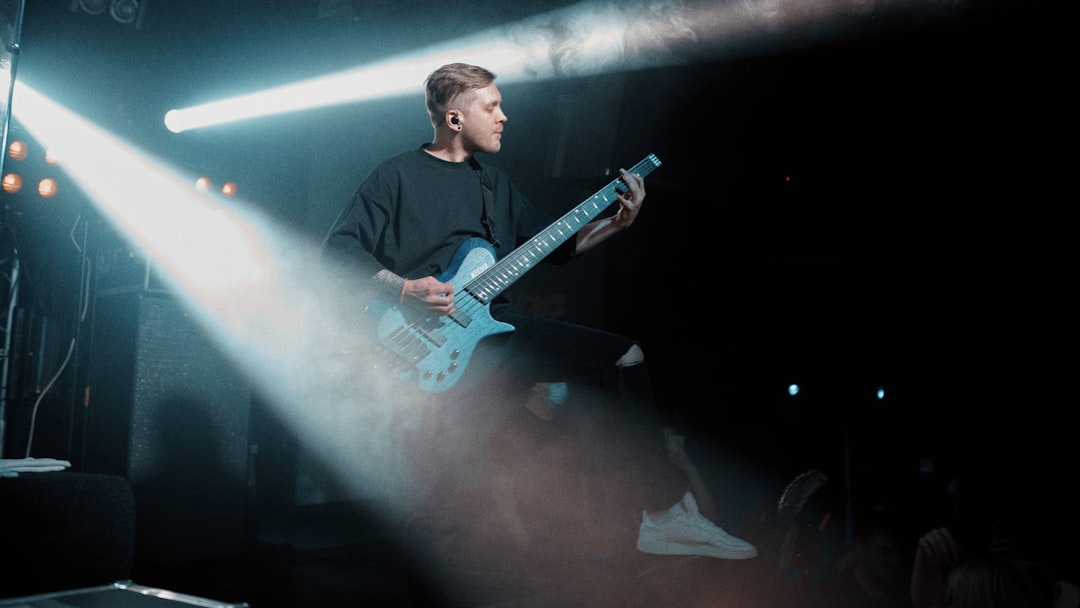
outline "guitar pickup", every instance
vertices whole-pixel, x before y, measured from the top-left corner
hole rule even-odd
[[[471,321],[471,317],[459,309],[449,315],[448,314],[448,318],[462,327],[466,328],[470,325]]]
[[[390,341],[394,346],[398,355],[403,359],[412,363],[418,362],[430,354],[431,350],[427,346],[416,333],[409,331],[404,327],[392,336]]]
[[[443,333],[436,328],[440,325],[437,320],[432,320],[427,323],[421,324],[417,324],[411,328],[418,334],[429,341],[437,347],[441,347],[446,343],[447,339]]]

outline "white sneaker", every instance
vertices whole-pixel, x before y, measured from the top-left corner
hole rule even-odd
[[[695,555],[726,559],[747,559],[756,557],[758,553],[753,545],[729,534],[700,514],[692,493],[688,492],[680,502],[663,515],[651,519],[644,511],[637,541],[637,549],[644,553],[667,555]]]

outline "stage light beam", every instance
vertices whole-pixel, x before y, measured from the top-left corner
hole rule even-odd
[[[80,118],[21,82],[16,82],[14,111],[22,126],[40,143],[61,154],[62,167],[111,225],[159,268],[166,283],[195,321],[303,443],[308,451],[354,493],[372,498],[374,504],[407,506],[415,492],[408,469],[396,461],[398,435],[388,430],[401,403],[391,393],[392,378],[375,379],[357,373],[340,351],[342,336],[356,335],[355,321],[341,319],[338,292],[322,281],[318,272],[317,245],[272,222],[245,200],[195,188],[195,177],[182,174]],[[387,517],[401,516],[394,509],[388,508]]]
[[[888,21],[897,8],[912,14],[912,5],[926,5],[928,15],[961,10],[967,0],[805,0],[787,3],[776,0],[746,0],[736,2],[647,0],[638,2],[586,2],[497,27],[446,44],[429,47],[373,65],[194,106],[169,110],[164,117],[165,126],[174,133],[279,114],[416,92],[428,73],[447,62],[463,62],[482,65],[498,74],[501,83],[590,76],[610,72],[684,64],[724,55],[747,54],[764,45],[772,52],[815,35],[841,36],[846,29]]]

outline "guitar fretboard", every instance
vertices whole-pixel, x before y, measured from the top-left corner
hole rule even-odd
[[[613,204],[629,187],[617,178],[565,214],[531,239],[518,247],[507,256],[479,275],[463,289],[484,303],[489,303],[515,281]],[[629,172],[645,177],[662,164],[655,154],[650,154],[636,164]]]

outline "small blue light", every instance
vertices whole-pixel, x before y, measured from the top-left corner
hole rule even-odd
[[[798,394],[800,389],[798,384],[790,384],[788,387],[788,391],[789,395],[794,396]]]
[[[876,393],[877,399],[881,400],[884,399],[885,395],[885,390],[883,386],[879,386]]]

